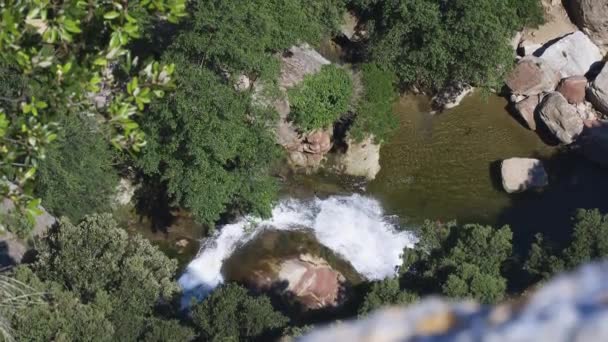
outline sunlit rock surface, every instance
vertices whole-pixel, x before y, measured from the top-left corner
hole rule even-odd
[[[443,341],[457,341],[462,342],[485,341],[497,342],[536,341],[561,342],[570,341],[608,341],[608,261],[599,264],[587,265],[572,273],[560,276],[551,281],[539,290],[517,301],[492,307],[484,307],[471,302],[449,302],[443,299],[431,298],[405,308],[394,308],[374,313],[367,318],[352,322],[348,322],[318,329],[299,340],[303,342],[346,341],[352,342]]]

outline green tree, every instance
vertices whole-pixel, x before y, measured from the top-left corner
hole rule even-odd
[[[43,282],[27,267],[22,266],[16,270],[15,279],[30,286],[35,290],[45,293],[46,302],[32,304],[19,310],[15,310],[10,318],[15,340],[20,341],[115,341],[114,328],[106,315],[105,304],[101,302],[85,304],[72,292],[68,291],[60,284],[52,282]]]
[[[71,291],[82,303],[102,306],[107,318],[113,324],[115,336],[124,341],[134,341],[142,334],[148,320],[153,318],[153,309],[161,300],[170,300],[177,290],[177,285],[173,280],[176,268],[176,262],[170,259],[140,236],[128,236],[124,230],[118,227],[110,215],[94,215],[86,217],[79,225],[74,225],[64,219],[58,227],[49,232],[49,236],[44,240],[40,248],[38,261],[33,266],[35,273],[44,281],[52,281]]]
[[[561,250],[549,242],[545,241],[543,236],[539,233],[536,237],[536,242],[532,244],[525,266],[526,270],[538,280],[546,279],[555,274],[565,269],[571,269],[590,261],[608,256],[608,215],[602,215],[597,209],[589,210],[579,209],[574,218],[574,225],[570,244]]]
[[[490,273],[485,273],[477,265],[465,263],[457,266],[455,270],[450,273],[447,278],[442,287],[442,291],[446,296],[454,298],[473,298],[478,300],[483,303],[494,303],[502,299],[506,290],[506,279],[502,276]]]
[[[309,131],[320,128],[322,129],[331,127],[348,109],[353,91],[352,79],[348,72],[342,68],[332,65],[327,65],[322,67],[321,71],[317,74],[305,76],[304,80],[296,87],[288,91],[291,110],[290,116],[297,125],[304,131]]]
[[[433,91],[438,90],[453,82],[462,82],[485,87],[499,87],[513,60],[513,52],[508,42],[514,32],[524,25],[537,23],[541,3],[537,0],[518,1],[514,0],[461,0],[453,1],[431,0],[387,0],[385,1],[354,1],[361,11],[369,15],[370,37],[369,52],[372,61],[394,69],[402,85],[414,85]]]
[[[146,116],[142,117],[141,125],[149,138],[147,147],[138,162],[146,174],[159,177],[166,183],[168,192],[172,197],[175,204],[189,209],[200,222],[211,225],[225,212],[231,209],[268,215],[276,195],[276,184],[268,174],[272,163],[278,156],[278,149],[275,145],[274,138],[269,128],[275,117],[274,112],[251,104],[250,95],[238,92],[211,71],[190,63],[179,52],[166,57],[176,62],[178,90],[164,101],[153,104]]]
[[[369,290],[366,294],[363,302],[358,311],[359,315],[365,315],[384,306],[409,304],[416,301],[420,298],[415,294],[401,289],[398,278],[390,278],[378,282],[374,282]]]
[[[288,319],[278,312],[274,310],[268,298],[264,296],[255,297],[250,295],[245,288],[235,284],[227,284],[217,289],[203,301],[192,308],[192,319],[199,332],[199,339],[207,341],[247,341],[272,333],[280,333],[280,329],[287,325]]]
[[[16,87],[7,92],[7,87],[1,87],[0,118],[0,196],[7,196],[27,210],[29,217],[36,214],[37,200],[33,199],[31,183],[40,161],[45,159],[48,146],[56,139],[60,120],[66,116],[82,115],[95,117],[107,132],[113,145],[137,152],[145,143],[142,132],[132,119],[154,97],[162,97],[164,91],[171,88],[172,67],[152,62],[142,65],[138,64],[127,48],[128,44],[139,37],[145,23],[166,19],[173,22],[185,15],[185,0],[163,1],[142,0],[138,1],[67,1],[55,2],[35,0],[17,0],[2,3],[0,8],[0,65],[3,70],[9,69]],[[96,107],[91,95],[105,95],[109,104]],[[7,181],[19,185],[17,190],[9,189]]]
[[[361,76],[364,90],[364,95],[357,105],[356,110],[356,116],[353,125],[349,131],[350,136],[356,140],[360,141],[370,134],[374,136],[376,142],[382,142],[386,140],[398,125],[397,119],[393,112],[393,105],[396,99],[396,93],[394,87],[396,79],[394,75],[391,71],[384,70],[375,64],[364,64],[361,70]]]
[[[192,15],[187,25],[187,30],[178,36],[173,46],[188,56],[191,61],[200,65],[206,65],[217,71],[226,71],[234,76],[242,73],[256,79],[260,77],[270,79],[277,75],[279,69],[278,60],[271,55],[292,45],[303,42],[317,44],[325,34],[336,29],[341,18],[343,7],[343,0],[252,0],[248,1],[230,0],[198,0],[193,2],[191,9]]]
[[[50,147],[47,154],[47,158],[41,161],[38,170],[38,176],[35,181],[35,194],[43,200],[45,208],[50,211],[56,216],[68,216],[73,222],[77,222],[88,214],[110,211],[111,199],[115,193],[118,180],[116,173],[112,166],[113,160],[113,154],[109,145],[102,135],[97,125],[89,119],[76,116],[62,118],[58,142]]]
[[[502,273],[503,266],[512,253],[512,233],[508,227],[497,229],[491,227],[471,224],[462,226],[451,223],[446,224],[426,222],[419,231],[418,235],[420,240],[414,249],[405,249],[404,254],[404,263],[402,267],[402,283],[407,284],[409,289],[421,295],[432,293],[441,293],[447,296],[461,298],[471,298],[487,303],[495,302],[503,297],[506,289],[506,280]]]
[[[186,342],[194,340],[196,335],[193,329],[185,326],[179,320],[166,320],[156,319],[154,320],[150,320],[149,325],[141,340],[147,342],[167,342],[171,341],[180,342]]]

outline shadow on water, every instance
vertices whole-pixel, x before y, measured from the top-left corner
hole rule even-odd
[[[587,160],[576,152],[571,150],[564,150],[548,158],[540,158],[543,162],[549,177],[549,184],[544,190],[536,192],[532,191],[511,195],[509,205],[505,207],[496,219],[496,225],[509,224],[514,234],[514,244],[516,251],[521,254],[525,254],[536,233],[541,233],[558,243],[565,242],[569,239],[572,227],[572,218],[578,208],[589,209],[596,208],[603,212],[608,212],[608,202],[604,200],[608,190],[608,172]]]

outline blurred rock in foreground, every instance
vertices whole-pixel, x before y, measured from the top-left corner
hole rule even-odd
[[[457,341],[461,342],[484,341],[500,342],[529,341],[547,341],[551,342],[572,341],[608,341],[608,262],[584,266],[575,272],[557,277],[533,293],[517,301],[492,307],[484,307],[471,302],[451,302],[437,298],[426,299],[419,303],[405,308],[394,308],[381,311],[360,320],[340,324],[325,328],[318,329],[299,340],[305,342],[342,341],[356,342],[437,341]]]

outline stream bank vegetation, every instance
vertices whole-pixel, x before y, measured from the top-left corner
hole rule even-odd
[[[145,189],[157,194],[149,197],[163,200],[162,207],[186,209],[201,223],[211,227],[230,214],[269,215],[280,188],[272,170],[282,157],[272,132],[277,115],[275,110],[254,105],[253,91],[235,89],[234,82],[241,75],[275,84],[279,68],[277,55],[290,46],[304,42],[314,45],[337,32],[343,12],[348,8],[358,13],[369,29],[369,39],[363,42],[364,63],[359,67],[364,88],[349,135],[357,141],[371,134],[380,142],[388,139],[397,121],[390,111],[398,88],[414,86],[434,92],[455,81],[486,87],[498,87],[513,58],[508,42],[515,29],[540,23],[542,11],[538,0],[410,0],[330,0],[262,0],[128,1],[99,1],[54,3],[22,0],[0,5],[0,168],[2,195],[19,204],[16,219],[2,219],[9,231],[25,238],[40,204],[62,220],[35,244],[34,262],[11,269],[10,277],[35,293],[43,293],[35,304],[0,308],[1,317],[13,328],[9,332],[16,340],[37,341],[93,340],[112,341],[268,340],[305,331],[302,322],[294,322],[265,295],[232,283],[220,287],[205,301],[193,304],[190,315],[181,310],[176,263],[140,235],[130,235],[109,214],[120,171],[131,168]],[[608,254],[608,219],[597,211],[583,210],[576,215],[571,243],[562,246],[540,235],[525,262],[515,253],[510,228],[428,222],[417,232],[420,242],[414,249],[406,249],[398,277],[368,284],[351,315],[363,315],[385,305],[411,303],[428,293],[492,303],[518,293],[509,270],[525,266],[528,287],[559,271]],[[328,127],[347,111],[353,89],[351,77],[341,67],[329,66],[292,91],[294,121],[304,129]],[[155,34],[171,31],[171,43],[157,44]],[[132,55],[136,45],[150,52],[145,62]],[[17,185],[20,191],[9,190],[8,182]]]

